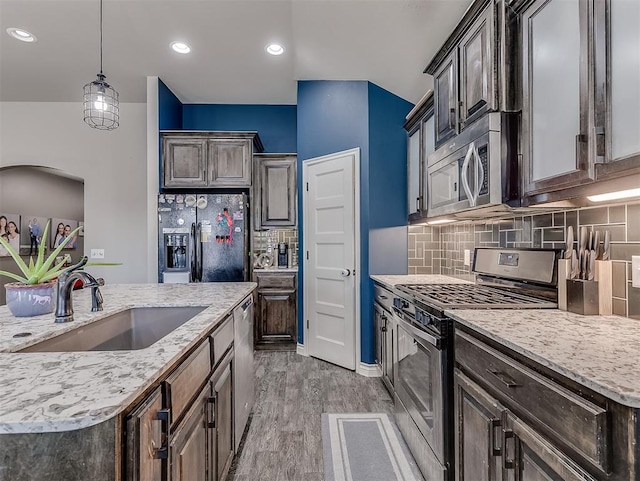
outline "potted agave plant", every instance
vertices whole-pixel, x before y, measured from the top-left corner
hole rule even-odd
[[[8,277],[17,281],[5,285],[7,306],[13,315],[17,317],[28,317],[51,313],[55,308],[55,299],[56,279],[64,268],[68,255],[56,263],[56,258],[64,248],[75,236],[80,229],[80,227],[72,231],[49,256],[45,258],[46,241],[50,223],[47,221],[39,247],[36,260],[31,257],[28,266],[16,250],[0,235],[0,243],[8,252],[15,262],[23,275],[0,270],[0,275]]]

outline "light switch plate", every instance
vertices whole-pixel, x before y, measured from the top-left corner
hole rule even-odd
[[[632,256],[632,287],[639,288],[640,288],[640,256]]]
[[[91,249],[91,258],[94,259],[104,259],[105,253],[104,254],[104,249]]]
[[[468,249],[464,249],[464,265],[466,266],[470,266],[470,250]]]

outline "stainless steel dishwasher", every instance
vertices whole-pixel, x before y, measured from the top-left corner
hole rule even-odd
[[[234,440],[235,448],[237,452],[250,413],[253,406],[255,397],[254,380],[254,337],[253,333],[254,315],[254,307],[253,298],[250,294],[234,309],[234,334],[235,354],[233,371],[234,385]]]

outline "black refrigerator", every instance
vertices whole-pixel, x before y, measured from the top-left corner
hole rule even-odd
[[[159,261],[158,282],[163,283],[242,281],[248,281],[248,234],[247,199],[244,193],[222,194],[173,194],[166,193],[158,195],[159,243]]]

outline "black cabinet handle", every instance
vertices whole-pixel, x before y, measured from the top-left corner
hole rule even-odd
[[[214,396],[208,398],[207,405],[208,412],[207,417],[207,428],[216,428],[215,409],[215,407],[216,397]]]
[[[381,331],[383,332],[387,332],[387,330],[386,326],[382,326],[384,327],[381,327]]]
[[[495,370],[487,369],[487,372],[491,374],[509,388],[513,388],[522,387],[522,386],[518,384],[512,379],[505,374],[499,371]]]
[[[490,423],[491,425],[491,437],[490,435],[491,443],[491,447],[493,456],[501,456],[502,452],[502,444],[496,447],[496,441],[498,438],[496,435],[496,430],[501,427],[501,419],[491,419]]]
[[[515,469],[517,453],[517,443],[514,443],[514,458],[509,461],[508,456],[507,444],[510,439],[515,439],[515,433],[510,429],[503,429],[503,441],[502,443],[504,451],[503,460],[503,469],[508,470]]]
[[[158,449],[155,454],[155,458],[160,459],[168,459],[169,426],[171,410],[169,409],[161,409],[156,413],[156,417],[161,423],[161,428],[162,444]]]

